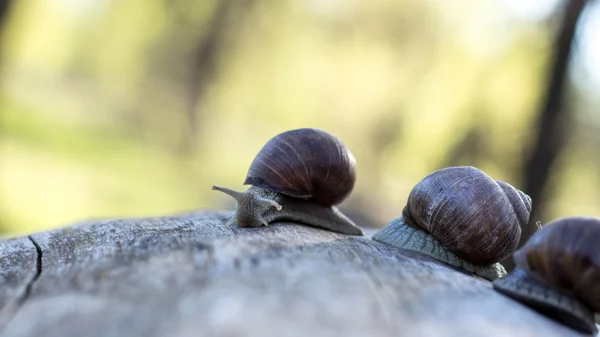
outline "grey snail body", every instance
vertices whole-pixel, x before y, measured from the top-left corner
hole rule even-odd
[[[543,314],[576,330],[592,334],[598,332],[594,319],[594,312],[600,313],[600,219],[577,217],[570,217],[556,220],[548,224],[532,235],[529,239],[513,256],[517,268],[508,275],[493,282],[495,290],[528,306]]]
[[[280,221],[292,221],[340,233],[354,235],[363,235],[362,229],[335,207],[350,195],[356,180],[356,160],[346,145],[333,135],[325,131],[312,128],[303,128],[284,132],[275,136],[266,143],[256,156],[250,167],[244,183],[252,186],[242,193],[218,186],[211,188],[227,194],[237,200],[236,213],[227,225],[235,223],[240,227],[253,227],[266,226],[270,223]]]
[[[512,254],[517,247],[520,237],[522,227],[528,223],[531,210],[531,198],[507,183],[494,180],[478,168],[467,166],[443,168],[427,176],[412,189],[401,217],[394,219],[373,236],[374,240],[400,248],[421,252],[437,260],[467,273],[477,275],[489,280],[494,280],[506,274],[505,270],[498,262]]]

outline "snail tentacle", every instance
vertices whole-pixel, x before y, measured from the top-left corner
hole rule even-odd
[[[229,227],[233,225],[236,221],[236,217],[234,216],[230,218],[225,225],[227,227]]]
[[[239,192],[228,188],[218,186],[214,186],[213,185],[212,190],[216,190],[221,192],[227,194],[232,197],[237,201],[240,202],[240,200],[242,200],[244,196],[244,194],[243,192]]]
[[[257,213],[256,216],[257,220],[265,226],[268,226],[269,225],[267,221],[262,217],[260,213]]]
[[[256,201],[258,204],[262,204],[264,206],[271,206],[275,207],[278,211],[282,209],[282,207],[280,204],[273,200],[265,198],[260,197],[256,197]]]

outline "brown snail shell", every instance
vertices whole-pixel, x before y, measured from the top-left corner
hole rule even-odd
[[[406,249],[419,250],[443,262],[489,279],[501,277],[505,272],[497,262],[509,256],[517,247],[521,233],[521,228],[528,223],[531,210],[531,198],[507,183],[494,180],[478,168],[466,166],[441,169],[427,176],[412,189],[402,215],[402,221],[392,221],[372,239]],[[428,249],[417,249],[413,247],[427,247],[410,241],[418,237],[426,237],[431,242]],[[425,231],[423,235],[415,235],[419,231]]]
[[[553,221],[534,234],[514,255],[516,269],[509,275],[494,282],[495,289],[577,330],[592,333],[597,332],[593,312],[600,313],[600,219],[580,217],[570,217]]]
[[[272,190],[282,194],[297,198],[307,199],[324,206],[337,205],[347,198],[352,191],[356,181],[356,162],[354,157],[347,147],[336,137],[330,133],[322,130],[311,128],[305,128],[288,131],[280,134],[268,141],[255,158],[250,167],[244,184]]]
[[[287,220],[346,234],[363,235],[363,231],[353,222],[339,211],[335,206],[343,201],[353,190],[356,180],[356,163],[355,158],[343,142],[329,132],[313,128],[302,128],[284,132],[275,136],[266,143],[256,156],[249,169],[244,184],[252,186],[245,192],[238,192],[214,185],[212,190],[218,190],[234,197],[237,202],[236,213],[228,224],[236,222],[239,227],[254,227],[266,225],[272,222]]]
[[[411,192],[404,213],[408,221],[434,235],[446,247],[459,256],[476,264],[485,265],[499,261],[513,253],[520,239],[521,228],[528,223],[531,209],[531,202],[529,197],[508,184],[494,180],[482,171],[473,167],[452,167],[440,170],[428,176],[415,186]]]

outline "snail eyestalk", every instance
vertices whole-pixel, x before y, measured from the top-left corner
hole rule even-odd
[[[280,204],[273,200],[257,196],[252,195],[247,192],[240,192],[226,188],[221,187],[217,186],[213,186],[211,190],[216,190],[224,193],[229,195],[235,199],[239,203],[243,202],[245,196],[252,196],[254,202],[260,206],[267,208],[272,206],[279,211],[283,208]]]
[[[216,190],[226,194],[235,199],[237,203],[235,215],[226,223],[227,228],[236,222],[239,227],[251,227],[268,226],[268,221],[263,218],[262,213],[272,207],[278,211],[282,210],[282,206],[274,200],[262,197],[248,191],[244,192],[240,192],[226,188],[213,185],[212,190]]]
[[[229,227],[235,222],[236,218],[234,215],[225,225],[227,227]]]
[[[226,188],[217,186],[213,186],[212,189],[212,190],[216,190],[221,192],[227,194],[232,197],[238,202],[243,199],[244,193],[233,190]]]
[[[282,206],[275,201],[273,200],[260,197],[256,197],[256,202],[263,205],[264,206],[272,206],[276,208],[279,212],[282,208]]]

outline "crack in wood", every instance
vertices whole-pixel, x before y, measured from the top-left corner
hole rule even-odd
[[[29,241],[32,243],[36,250],[36,273],[28,282],[25,290],[21,296],[7,304],[0,312],[0,334],[9,323],[30,296],[32,291],[32,287],[38,279],[41,274],[42,270],[42,250],[38,243],[34,240],[32,236],[28,236]]]
[[[35,247],[37,254],[36,269],[36,273],[33,277],[28,284],[24,295],[22,300],[21,305],[31,296],[32,290],[34,285],[41,275],[42,271],[42,264],[43,252],[41,248],[38,243],[34,240],[32,236],[28,236],[29,239]]]

